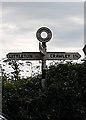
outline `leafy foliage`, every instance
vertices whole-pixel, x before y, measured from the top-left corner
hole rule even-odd
[[[41,88],[41,75],[38,75],[34,77],[30,77],[26,79],[18,79],[17,81],[9,80],[3,80],[3,113],[8,115],[9,116],[14,120],[19,120],[17,119],[24,120],[69,120],[86,120],[86,65],[85,63],[79,64],[66,63],[66,64],[51,65],[47,70],[46,79],[46,86],[45,90]]]

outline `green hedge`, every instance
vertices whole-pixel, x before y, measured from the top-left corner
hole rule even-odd
[[[48,71],[47,69],[46,80],[46,87],[44,91],[41,87],[41,75],[35,76],[37,77],[32,77],[25,79],[20,79],[16,81],[12,80],[3,80],[3,113],[5,114],[14,120],[56,120],[86,120],[86,65],[84,64],[77,64],[67,63],[65,64],[53,65],[49,67]]]

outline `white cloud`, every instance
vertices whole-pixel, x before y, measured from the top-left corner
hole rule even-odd
[[[70,17],[69,19],[76,24],[79,24],[84,25],[84,21],[82,17],[80,18],[81,17],[72,16],[74,17]]]
[[[4,55],[8,52],[15,51],[37,51],[39,50],[38,45],[38,40],[37,40],[35,35],[38,28],[42,26],[46,26],[50,28],[52,30],[53,34],[53,38],[48,44],[48,50],[63,50],[68,49],[68,51],[70,47],[70,51],[73,47],[73,49],[77,49],[82,47],[84,38],[83,24],[84,18],[84,4],[82,3],[64,3],[66,2],[60,3],[62,2],[56,3],[32,3],[26,2],[28,3],[22,2],[24,3],[18,2],[13,3],[11,2],[7,2],[9,3],[4,2],[2,6],[2,24],[3,36],[1,41],[0,39],[0,41],[2,45],[2,54],[1,57],[3,57],[2,55]]]

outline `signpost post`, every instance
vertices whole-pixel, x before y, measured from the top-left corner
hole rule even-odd
[[[45,84],[46,72],[46,61],[47,57],[47,53],[46,49],[47,51],[46,46],[46,42],[48,42],[52,37],[52,33],[50,29],[45,27],[41,27],[43,28],[39,28],[36,34],[37,39],[40,41],[39,44],[39,50],[42,54],[42,83],[41,81],[42,88],[45,88]],[[41,35],[43,32],[47,33],[47,36],[46,37],[42,37]],[[42,46],[41,43],[40,42],[42,42]]]
[[[42,60],[42,83],[41,81],[42,88],[45,88],[46,70],[46,60],[77,60],[82,56],[77,52],[47,52],[46,43],[47,42],[52,38],[52,33],[50,29],[46,27],[41,27],[41,29],[40,27],[36,33],[36,36],[39,41],[39,51],[41,52],[23,52],[13,53],[9,53],[6,55],[9,60]],[[47,36],[43,38],[41,35],[42,33],[43,32],[47,33]],[[86,55],[86,45],[83,49],[83,50]],[[42,45],[41,43],[42,41]]]
[[[86,62],[86,43],[83,49],[84,55],[85,53],[85,58],[82,60]]]

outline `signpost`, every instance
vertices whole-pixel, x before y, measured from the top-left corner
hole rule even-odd
[[[41,52],[22,52],[18,53],[9,53],[7,54],[7,58],[10,60],[42,60],[44,55],[44,53],[42,56]],[[45,56],[46,58],[46,60],[78,60],[81,56],[79,53],[75,52],[47,52],[47,56]]]
[[[86,44],[83,49],[84,54],[86,55]]]
[[[79,53],[75,52],[48,52],[47,59],[48,60],[78,60],[81,56]]]
[[[77,60],[82,56],[77,52],[47,52],[46,46],[46,42],[50,41],[50,40],[52,37],[52,33],[50,29],[46,27],[41,27],[41,29],[40,27],[36,33],[36,36],[39,41],[39,51],[41,52],[23,52],[13,53],[9,53],[6,55],[9,60],[42,60],[42,80],[41,85],[42,83],[42,88],[45,88],[45,84],[46,72],[46,60]],[[46,32],[47,34],[47,36],[43,38],[42,35],[41,37],[42,32]],[[83,49],[83,50],[86,56],[86,44],[84,48]],[[42,41],[42,45],[41,43]]]
[[[42,54],[41,54],[38,52],[19,52],[17,53],[9,53],[7,54],[7,58],[10,60],[42,60]]]
[[[85,55],[85,58],[81,61],[85,61],[86,63],[86,43],[83,49],[83,51]]]

